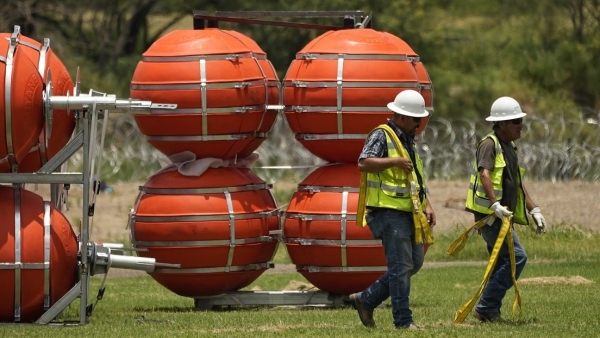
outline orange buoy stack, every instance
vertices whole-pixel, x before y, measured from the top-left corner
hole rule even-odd
[[[252,39],[237,32],[209,28],[200,30],[180,30],[169,33],[155,42],[144,54],[134,73],[131,85],[131,98],[178,104],[176,110],[155,111],[148,115],[138,114],[134,116],[138,126],[150,144],[170,158],[174,164],[150,178],[142,188],[131,216],[131,240],[134,247],[146,250],[139,252],[139,256],[152,257],[161,262],[180,265],[179,269],[157,269],[150,275],[163,286],[180,295],[190,297],[212,296],[240,289],[250,284],[268,268],[276,250],[277,240],[273,234],[280,229],[278,207],[268,185],[245,166],[253,162],[248,159],[266,138],[274,123],[277,112],[267,106],[280,102],[280,84],[274,69],[266,55]]]
[[[0,232],[4,235],[0,251],[0,290],[2,290],[2,300],[0,304],[0,322],[31,322],[37,319],[72,288],[76,284],[77,274],[77,257],[78,249],[76,237],[68,221],[63,214],[49,202],[43,200],[41,196],[27,190],[0,185]]]
[[[156,102],[177,103],[178,109],[166,111],[154,111],[151,115],[139,114],[134,115],[137,125],[152,146],[168,156],[189,150],[199,158],[211,157],[227,159],[240,154],[247,155],[256,149],[274,123],[276,113],[266,108],[270,102],[279,103],[278,78],[266,55],[251,39],[236,32],[213,29],[198,30],[176,30],[157,40],[144,54],[134,73],[131,85],[131,97]]]
[[[42,78],[37,68],[27,55],[26,48],[19,44],[20,35],[19,30],[15,29],[8,39],[0,37],[0,75],[2,79],[0,83],[0,173],[16,172],[18,164],[25,158],[33,147],[38,143],[38,139],[44,125],[42,94],[44,89]]]
[[[370,29],[347,29],[328,32],[316,38],[299,51],[289,67],[283,82],[284,90],[283,101],[286,119],[297,140],[310,152],[329,163],[317,169],[298,185],[298,190],[292,197],[284,218],[284,240],[293,262],[301,274],[317,287],[335,294],[349,294],[363,290],[386,271],[386,263],[380,240],[374,240],[368,227],[358,227],[355,220],[360,181],[360,175],[356,164],[367,136],[375,127],[386,122],[394,114],[386,107],[402,89],[418,90],[424,96],[427,110],[433,111],[433,88],[428,75],[417,54],[401,39],[391,34]],[[417,133],[421,133],[426,124],[426,117]]]

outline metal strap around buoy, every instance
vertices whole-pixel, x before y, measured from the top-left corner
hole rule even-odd
[[[342,215],[320,214],[314,214],[294,213],[290,213],[286,212],[285,215],[286,218],[294,219],[298,219],[304,221],[311,221],[316,220],[327,221],[331,221],[342,220]],[[348,220],[355,220],[356,215],[347,215],[346,218]]]
[[[235,247],[235,219],[236,217],[232,202],[231,194],[228,191],[224,192],[226,198],[226,202],[229,214],[229,221],[230,239],[228,256],[227,260],[226,269],[232,266],[233,259]]]
[[[268,82],[269,82],[265,73],[262,67],[258,61],[258,59],[254,53],[252,53],[253,57],[252,58],[257,66],[265,82],[265,108],[262,113],[261,118],[261,119],[257,128],[255,129],[259,130],[262,126],[263,121],[266,114],[266,105],[268,104],[269,100]]]
[[[383,272],[387,271],[387,266],[374,266],[352,267],[343,268],[341,267],[335,267],[313,266],[306,266],[296,265],[296,269],[299,271],[306,271],[311,273],[328,272]]]
[[[338,107],[332,106],[295,106],[285,106],[283,107],[286,112],[293,112],[297,113],[310,112],[317,112],[321,113],[332,112],[336,112]],[[345,112],[385,112],[390,113],[390,110],[385,107],[380,107],[372,106],[368,107],[364,106],[362,107],[350,106],[342,107]]]
[[[142,190],[142,187],[140,187],[140,191],[141,191],[138,195],[134,203],[134,205],[131,209],[129,214],[128,221],[126,228],[130,230],[130,239],[131,243],[135,245],[136,241],[136,237],[135,236],[136,232],[135,225],[135,218],[136,218],[135,214],[139,208],[139,206],[143,197],[146,193]]]
[[[243,192],[250,191],[267,190],[272,188],[272,184],[262,183],[264,184],[251,184],[243,186],[224,187],[206,188],[186,188],[182,189],[174,188],[151,188],[140,186],[139,189],[142,193],[147,194],[170,195],[182,195],[205,194],[210,194],[230,192]]]
[[[285,238],[283,242],[289,243],[310,246],[314,245],[327,246],[333,246],[342,245],[342,241],[340,240],[321,239],[307,238]],[[349,240],[345,240],[346,245],[357,246],[368,246],[381,245],[382,241],[377,239],[371,240]]]
[[[238,82],[240,81],[231,82],[207,83],[205,77],[203,82],[198,83],[180,84],[131,84],[131,89],[138,90],[191,90],[214,89],[233,89],[250,87],[252,86],[265,85],[267,81],[265,79],[246,81]],[[204,75],[206,71],[206,64],[201,59],[200,65],[205,64],[201,68],[201,74],[204,67]]]
[[[214,240],[192,241],[138,241],[132,239],[131,243],[138,246],[159,247],[165,246],[178,247],[193,247],[216,246],[228,245],[232,243],[231,239],[223,240]],[[274,239],[270,236],[260,236],[251,238],[235,239],[234,242],[235,245],[272,242]]]
[[[342,103],[343,75],[344,61],[343,54],[340,54],[337,60],[337,68],[336,87],[337,91],[336,92],[336,101],[337,105],[336,109],[337,123],[337,130],[338,134],[344,134],[343,129],[343,110]]]
[[[44,38],[44,42],[42,46],[39,50],[38,69],[39,72],[42,77],[45,77],[46,67],[46,58],[48,50],[50,47],[50,39],[48,38]]]
[[[214,108],[205,108],[206,113],[210,115],[215,114],[215,115],[229,113],[247,113],[251,111],[263,111],[267,109],[267,104],[263,105],[241,106],[237,106]],[[152,114],[170,115],[187,114],[202,114],[203,112],[202,108],[183,108],[181,109],[171,109],[165,110],[157,109],[150,112]]]
[[[412,88],[419,89],[421,85],[417,82],[402,82],[398,81],[392,82],[382,82],[351,81],[348,80],[343,82],[343,86],[346,88]],[[333,88],[337,86],[337,81],[286,81],[283,85],[287,87],[310,88]]]
[[[14,197],[15,218],[14,231],[15,262],[14,289],[14,318],[15,322],[19,322],[21,318],[21,252],[21,243],[22,239],[21,228],[21,189],[13,185]]]
[[[192,274],[215,273],[226,272],[249,271],[263,269],[267,269],[272,266],[268,263],[258,263],[254,264],[251,264],[240,266],[210,267],[212,268],[156,268],[153,273],[162,274]]]
[[[232,219],[230,214],[217,214],[215,215],[196,215],[174,216],[138,216],[134,215],[133,221],[138,222],[158,223],[171,222],[194,222],[217,221],[224,221]],[[271,211],[253,213],[238,214],[234,217],[241,220],[267,218],[277,213],[276,209]],[[225,192],[225,195],[230,195],[229,192]]]
[[[364,140],[367,135],[365,134],[295,134],[295,138],[298,140]]]
[[[44,310],[49,309],[51,304],[50,293],[50,266],[51,242],[50,244],[51,236],[51,205],[49,201],[44,201],[44,302],[43,306]]]
[[[347,230],[347,222],[348,214],[347,216],[348,204],[348,197],[349,195],[347,190],[342,193],[342,199],[340,228],[341,232],[340,234],[341,242],[341,263],[343,271],[347,272],[348,267],[347,260],[347,240],[346,236]]]
[[[308,61],[315,60],[335,60],[342,56],[348,60],[365,60],[388,61],[406,61],[413,60],[414,57],[409,58],[406,54],[338,54],[340,53],[332,54],[308,53],[297,53],[295,58],[298,60],[304,60]]]
[[[205,135],[183,136],[148,136],[145,138],[149,141],[171,141],[175,142],[190,141],[231,141],[244,140],[250,138],[255,137],[255,132],[249,133],[236,134],[222,135]]]
[[[20,32],[19,26],[15,26],[12,34],[10,38],[10,43],[6,58],[5,75],[5,95],[4,99],[5,101],[5,129],[7,152],[7,158],[11,167],[12,172],[17,172],[17,165],[14,153],[12,129],[12,113],[11,109],[12,83],[12,77],[14,64],[14,56]]]
[[[297,192],[298,191],[305,191],[310,193],[323,192],[333,192],[337,193],[352,192],[359,192],[359,188],[345,187],[335,187],[321,186],[307,185],[305,186],[298,186]]]
[[[208,115],[207,108],[207,89],[206,66],[206,59],[202,58],[199,60],[200,78],[200,83],[201,97],[202,105],[201,109],[202,119],[202,135],[204,136],[208,135],[208,122],[207,117],[208,119],[207,113]]]
[[[250,53],[228,54],[202,55],[190,56],[143,56],[141,61],[148,62],[195,62],[201,60],[211,61],[220,60],[239,61],[239,59],[256,57],[259,58],[255,53],[249,52]]]

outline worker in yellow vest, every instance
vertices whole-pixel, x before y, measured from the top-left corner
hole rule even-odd
[[[484,137],[478,144],[466,202],[466,210],[472,212],[476,222],[493,213],[497,217],[490,217],[487,225],[480,229],[481,234],[487,245],[488,252],[491,253],[499,233],[503,216],[511,216],[514,223],[529,225],[526,213],[527,209],[537,225],[537,233],[545,232],[545,220],[540,209],[530,197],[523,183],[524,169],[519,166],[516,146],[513,142],[521,137],[524,113],[517,101],[509,97],[500,97],[492,105],[490,115],[486,120],[493,122],[493,131]],[[513,286],[510,258],[507,243],[503,242],[497,262],[490,278],[474,311],[474,317],[483,322],[497,322],[502,321],[500,310],[505,293]],[[527,256],[515,232],[513,234],[516,268],[516,278],[517,280],[527,262]]]
[[[411,278],[422,267],[424,259],[424,242],[415,243],[415,224],[413,216],[413,206],[418,204],[420,216],[426,216],[425,223],[432,228],[436,223],[436,217],[427,197],[423,166],[415,147],[414,138],[423,118],[429,115],[422,95],[415,90],[403,90],[387,106],[394,114],[387,124],[376,128],[369,134],[358,161],[358,168],[362,173],[366,173],[366,221],[374,237],[382,240],[383,247],[387,262],[387,272],[364,291],[350,295],[350,301],[357,310],[361,321],[366,327],[376,327],[372,311],[390,296],[391,298],[393,319],[396,328],[416,329],[409,305]],[[411,199],[411,188],[414,196],[418,195],[419,202]],[[400,140],[401,145],[392,140]]]

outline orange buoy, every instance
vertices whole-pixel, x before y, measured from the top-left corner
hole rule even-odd
[[[265,111],[270,100],[280,100],[274,94],[275,90],[268,85],[276,80],[275,73],[262,52],[255,44],[248,46],[250,38],[241,38],[241,34],[212,28],[200,30],[176,30],[158,39],[143,55],[143,59],[138,63],[131,82],[131,98],[178,104],[177,110],[154,111],[150,114],[134,114],[137,125],[152,146],[168,156],[188,150],[194,152],[198,158],[212,157],[227,159],[235,156],[249,147],[256,137],[256,133],[270,128],[268,120],[275,118]]]
[[[43,313],[63,296],[77,283],[77,257],[78,247],[75,235],[68,221],[62,213],[40,196],[23,189],[0,185],[0,237],[2,241],[0,248],[0,292],[2,301],[0,303],[0,322],[31,322],[37,320]]]
[[[313,154],[329,162],[355,162],[360,154],[367,134],[375,127],[394,115],[386,107],[401,90],[411,89],[423,92],[424,88],[431,89],[431,83],[416,53],[401,39],[391,34],[370,29],[347,29],[349,30],[330,31],[316,38],[296,54],[296,59],[292,61],[283,82],[284,89],[283,101],[287,121],[297,140]]]
[[[139,252],[140,256],[154,258],[161,263],[180,264],[180,268],[159,268],[150,274],[156,281],[178,295],[190,297],[212,296],[240,289],[250,284],[268,268],[276,249],[277,240],[270,236],[270,232],[279,229],[279,216],[276,203],[267,184],[247,168],[224,167],[220,168],[210,168],[199,177],[184,176],[175,171],[161,173],[151,178],[143,185],[130,220],[131,241],[134,247],[148,250]]]
[[[44,91],[42,78],[37,69],[26,54],[25,48],[17,43],[20,37],[19,31],[15,30],[8,39],[4,38],[0,39],[0,89],[0,150],[0,174],[17,170],[17,166],[37,143],[44,124],[42,92]]]
[[[75,116],[73,112],[70,113],[65,110],[53,110],[53,119],[51,132],[47,133],[45,126],[39,136],[37,144],[33,148],[18,165],[18,172],[33,172],[39,169],[61,149],[67,144],[75,127]],[[53,95],[66,96],[68,93],[73,94],[73,83],[69,73],[65,66],[52,50],[49,44],[49,40],[45,40],[43,45],[33,39],[20,35],[17,42],[18,48],[22,50],[37,67],[45,85],[48,68],[51,70],[52,76]],[[0,39],[10,38],[10,34],[0,33]]]
[[[356,225],[356,210],[359,191],[360,174],[355,163],[346,163],[321,166],[307,176],[298,186],[298,190],[293,195],[285,213],[284,226],[284,241],[289,254],[298,271],[310,282],[320,289],[331,293],[348,295],[363,290],[379,278],[386,270],[386,262],[380,239],[375,241],[368,227],[363,228]]]

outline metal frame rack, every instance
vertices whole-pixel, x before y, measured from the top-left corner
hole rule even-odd
[[[9,157],[13,173],[0,173],[0,183],[12,183],[15,188],[27,183],[42,184],[50,184],[51,202],[57,209],[61,210],[62,192],[69,189],[70,185],[77,184],[83,186],[82,215],[78,238],[79,248],[77,262],[79,280],[63,297],[50,306],[49,294],[45,296],[44,305],[45,311],[35,324],[87,324],[94,306],[88,305],[90,282],[90,276],[97,274],[106,274],[111,267],[149,271],[153,271],[156,266],[178,267],[173,265],[156,263],[155,259],[111,254],[110,245],[102,246],[90,241],[89,224],[94,212],[93,194],[97,194],[99,187],[93,176],[94,164],[94,151],[98,139],[96,131],[99,118],[108,114],[108,109],[134,109],[139,110],[162,109],[174,109],[177,105],[165,104],[153,104],[152,102],[129,99],[118,99],[113,95],[90,90],[89,95],[80,94],[79,69],[77,75],[74,96],[53,96],[52,75],[48,69],[43,97],[43,110],[46,130],[50,134],[52,127],[53,109],[61,109],[75,115],[76,127],[75,134],[67,144],[35,173],[16,173],[16,162]],[[31,264],[21,262],[21,222],[15,221],[15,263],[0,263],[0,269],[15,269],[15,297],[14,312],[15,322],[20,322],[21,315],[20,280],[22,270],[31,269],[50,269],[50,223],[46,231],[44,264]],[[20,28],[16,25],[14,32],[11,36],[5,84],[5,91],[10,92],[12,70],[12,54],[18,43]],[[79,172],[60,172],[58,168],[83,147],[83,169]],[[76,298],[80,298],[79,321],[53,322]],[[15,220],[19,219],[19,211],[15,205]],[[6,105],[10,107],[10,95],[6,95]],[[10,123],[7,123],[7,135],[11,135]],[[5,117],[10,122],[10,109]],[[45,41],[45,45],[49,45],[49,41]]]

